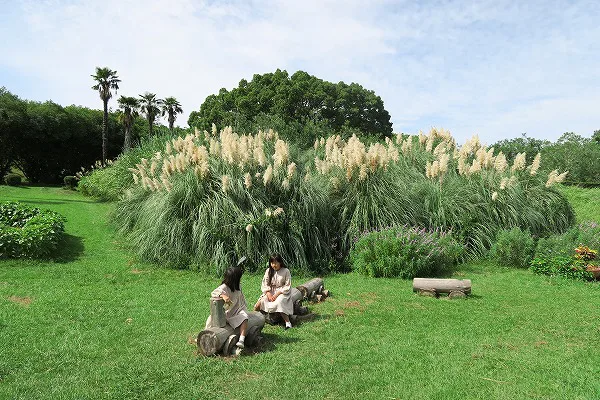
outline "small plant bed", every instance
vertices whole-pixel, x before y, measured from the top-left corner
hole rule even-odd
[[[597,251],[582,245],[575,248],[573,256],[564,256],[560,255],[552,257],[538,257],[531,261],[531,270],[536,273],[551,276],[560,276],[568,278],[588,281],[600,278],[600,265],[597,258]]]
[[[65,218],[61,215],[53,211],[30,207],[17,202],[5,202],[0,204],[0,258],[42,258],[51,254],[56,248],[63,234]]]

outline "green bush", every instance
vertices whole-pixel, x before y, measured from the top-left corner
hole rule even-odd
[[[510,266],[522,268],[527,268],[535,253],[535,242],[528,231],[523,231],[517,227],[509,230],[501,230],[497,236],[496,243],[492,246],[491,253],[492,258],[498,263],[505,266]]]
[[[451,234],[440,230],[430,231],[416,227],[398,226],[363,233],[356,241],[350,253],[350,258],[353,270],[362,274],[374,277],[397,277],[408,279],[433,276],[449,268],[456,263],[465,248],[455,240]]]
[[[600,248],[600,224],[593,222],[584,222],[572,228],[560,235],[553,235],[546,238],[539,238],[537,245],[535,255],[536,258],[540,257],[549,258],[560,256],[568,257],[572,256],[574,249],[580,245],[586,245],[592,248],[596,249]]]
[[[74,176],[65,176],[63,180],[64,182],[65,187],[69,188],[70,189],[75,189],[75,188],[77,185],[77,178]]]
[[[48,256],[55,250],[64,231],[64,217],[57,213],[49,210],[41,210],[37,208],[31,208],[16,202],[0,203],[0,258],[40,258]]]
[[[17,186],[21,184],[22,180],[21,176],[17,174],[11,173],[10,173],[5,176],[4,180],[7,185],[13,186]]]
[[[575,259],[571,256],[556,256],[552,257],[537,257],[532,260],[530,264],[530,269],[533,273],[550,276],[558,276],[571,279],[590,281],[594,279],[593,274],[590,272],[586,271],[585,263]]]
[[[85,195],[95,197],[104,201],[115,201],[120,199],[124,193],[134,182],[132,174],[128,168],[135,168],[136,164],[140,163],[142,159],[150,159],[154,156],[156,152],[164,151],[165,142],[172,138],[172,134],[163,132],[162,134],[143,141],[140,146],[136,147],[121,155],[107,167],[103,169],[101,165],[96,165],[92,167],[91,171],[82,174],[78,186],[79,190]]]

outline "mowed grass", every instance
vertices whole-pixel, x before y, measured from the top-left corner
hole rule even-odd
[[[600,222],[600,188],[584,188],[573,186],[560,186],[560,190],[569,200],[575,208],[577,221],[580,222],[591,221]]]
[[[600,399],[599,349],[600,327],[600,285],[535,276],[526,270],[515,270],[484,263],[472,263],[461,267],[454,276],[473,281],[473,295],[465,300],[436,299],[412,294],[412,281],[367,278],[353,274],[327,276],[324,283],[334,296],[309,308],[318,316],[288,331],[267,325],[263,331],[265,339],[261,348],[237,358],[206,357],[197,355],[192,340],[203,327],[208,313],[208,295],[220,280],[191,271],[171,270],[138,262],[106,222],[111,206],[59,188],[10,188],[0,185],[0,201],[17,200],[57,211],[67,216],[65,248],[55,261],[0,260],[0,399],[309,399],[392,399]],[[249,304],[258,297],[261,275],[244,275],[242,282]],[[597,206],[585,215],[598,215]],[[295,285],[307,278],[297,278]]]

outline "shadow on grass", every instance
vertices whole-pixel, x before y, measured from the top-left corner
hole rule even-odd
[[[282,330],[280,333],[265,333],[264,331],[261,333],[262,339],[257,345],[247,348],[244,353],[247,355],[269,352],[277,349],[279,345],[293,343],[300,341],[298,338],[289,336],[287,334],[295,329],[299,329],[303,324],[318,320],[329,319],[331,315],[325,315],[310,313],[310,314],[300,317],[296,320],[293,328],[290,330],[285,330],[283,324],[272,324]]]
[[[244,350],[245,355],[251,355],[260,353],[264,353],[276,350],[280,345],[286,345],[290,343],[294,343],[299,341],[300,339],[294,337],[286,336],[283,333],[284,331],[282,327],[282,334],[261,333],[262,339],[258,344],[252,347],[248,347]]]
[[[54,262],[61,263],[67,263],[72,262],[76,260],[80,257],[84,250],[83,241],[81,237],[75,236],[65,233],[64,233],[56,251],[51,258]]]
[[[86,203],[91,204],[98,203],[102,203],[102,201],[96,199],[84,200],[67,199],[55,200],[41,200],[33,199],[31,200],[19,200],[19,202],[25,203],[29,203],[34,205],[39,204],[53,204],[51,205],[57,204],[80,203]]]

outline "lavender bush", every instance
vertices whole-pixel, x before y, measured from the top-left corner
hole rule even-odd
[[[350,253],[350,258],[353,270],[374,277],[397,277],[408,279],[433,276],[452,267],[463,253],[465,247],[456,241],[450,232],[439,230],[430,231],[421,228],[404,225],[371,231],[367,231],[357,238]]]

